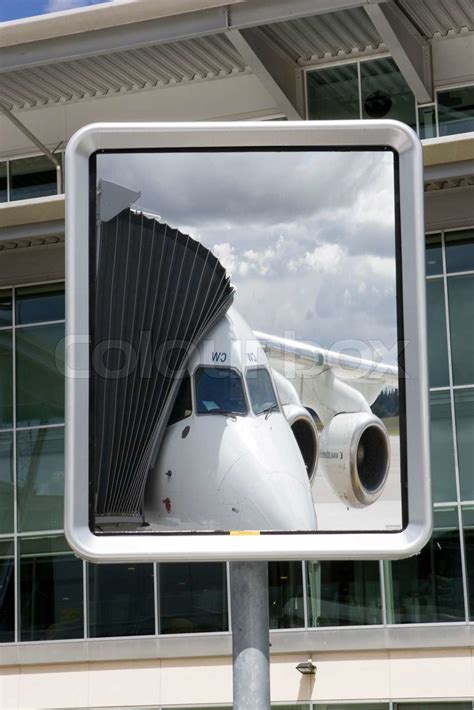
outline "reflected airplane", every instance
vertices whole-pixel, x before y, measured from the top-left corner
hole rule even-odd
[[[254,530],[305,531],[318,529],[313,495],[316,473],[325,475],[334,491],[346,507],[361,508],[372,505],[384,490],[390,467],[390,442],[386,426],[370,409],[384,387],[398,387],[398,371],[396,367],[342,355],[302,343],[253,331],[232,305],[190,358],[156,461],[148,477],[144,500],[144,521],[154,530],[210,530],[233,531]],[[323,426],[319,436],[315,413]]]

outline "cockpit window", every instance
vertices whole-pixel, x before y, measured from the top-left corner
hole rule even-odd
[[[168,422],[168,426],[188,417],[192,414],[192,402],[191,393],[190,378],[187,373],[183,378],[172,410]]]
[[[246,380],[253,412],[257,415],[279,409],[278,401],[275,392],[270,375],[267,369],[260,367],[247,370],[246,376]]]
[[[204,414],[247,414],[247,408],[240,374],[231,368],[217,367],[200,367],[195,374],[196,398],[196,407],[197,413]]]

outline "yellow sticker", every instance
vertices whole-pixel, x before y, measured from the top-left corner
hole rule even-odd
[[[231,530],[229,535],[241,536],[256,535],[260,535],[260,531],[258,530]]]

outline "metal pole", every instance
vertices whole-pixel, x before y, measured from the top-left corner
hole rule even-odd
[[[268,566],[267,562],[230,562],[230,584],[233,661],[233,710],[270,710],[269,634]]]

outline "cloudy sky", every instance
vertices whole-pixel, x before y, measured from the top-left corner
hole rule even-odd
[[[201,241],[217,255],[228,270],[237,289],[236,304],[253,329],[313,342],[325,348],[373,357],[375,348],[385,362],[393,362],[393,347],[396,340],[394,195],[393,180],[393,155],[388,152],[305,152],[196,153],[107,155],[98,157],[98,176],[142,193],[135,206],[160,214],[162,220]]]

